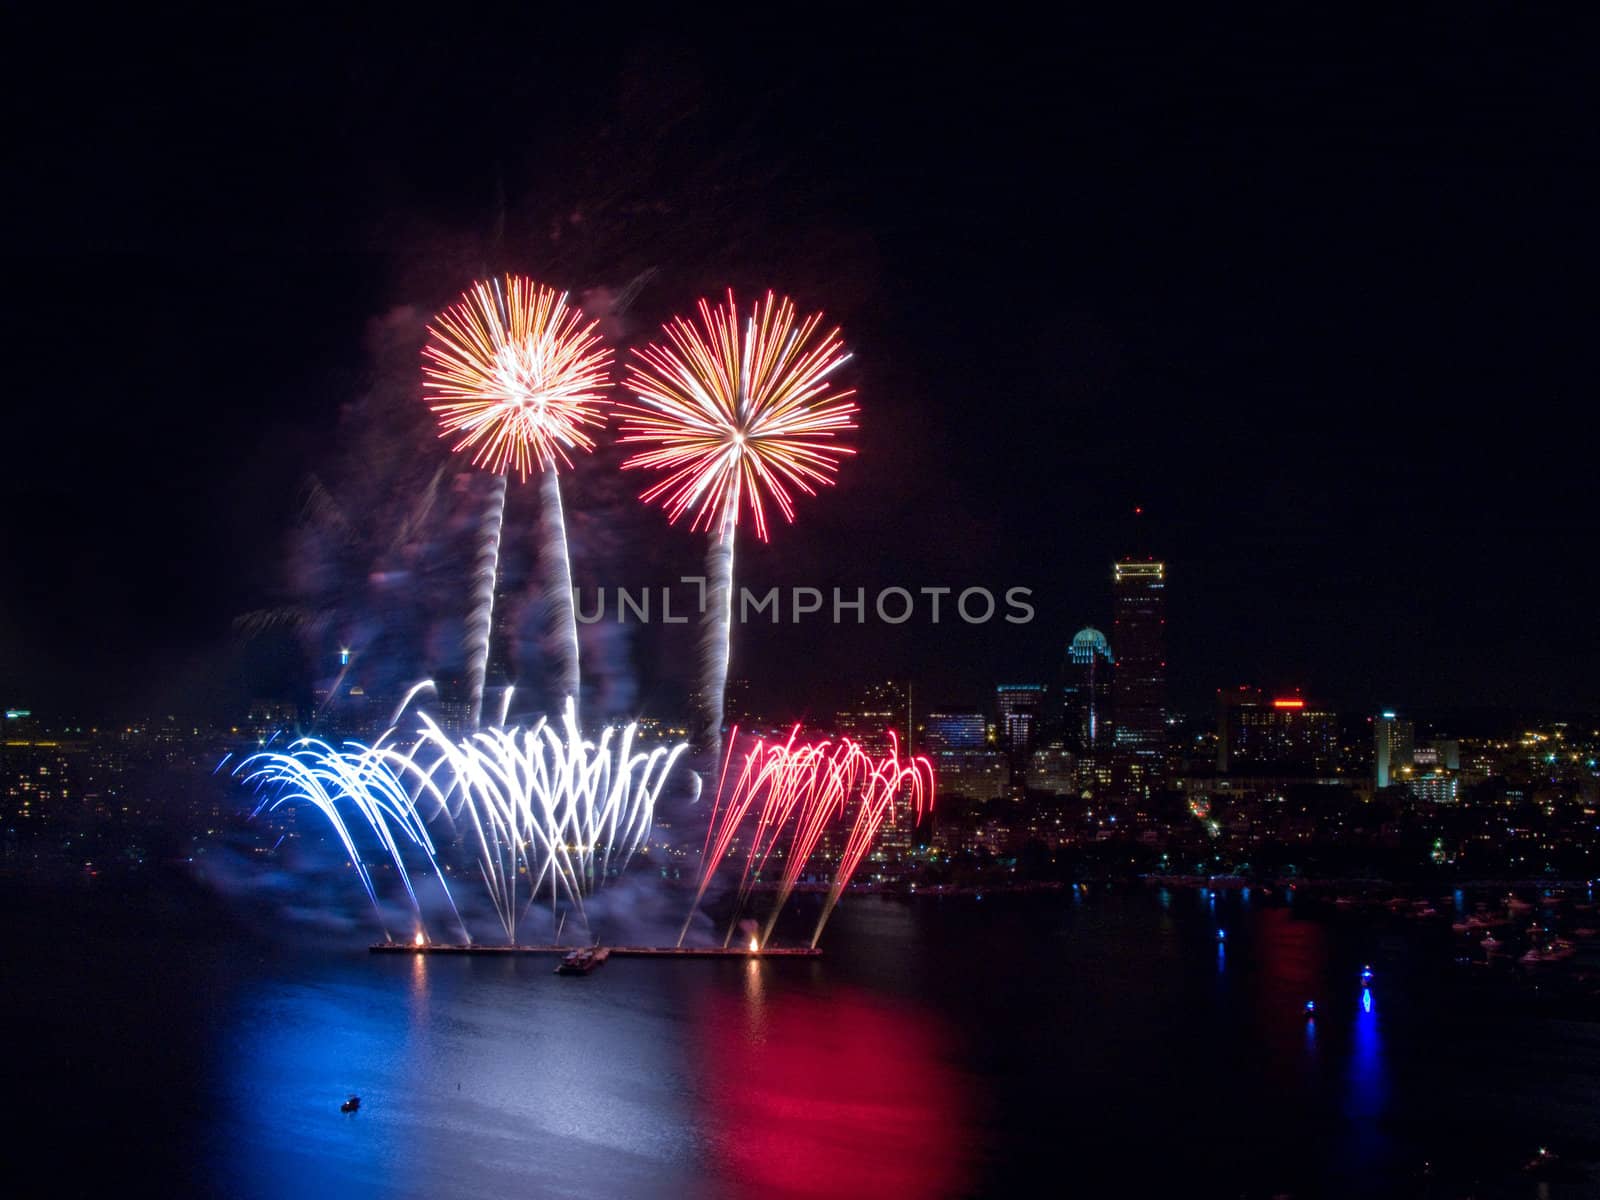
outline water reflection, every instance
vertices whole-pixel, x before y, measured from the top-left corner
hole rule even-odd
[[[1348,1070],[1349,1092],[1349,1112],[1365,1116],[1376,1115],[1382,1111],[1387,1094],[1387,1082],[1378,1013],[1370,986],[1362,989],[1359,1005],[1355,1014]]]
[[[1386,1157],[1389,1143],[1380,1126],[1388,1104],[1388,1074],[1377,1006],[1370,986],[1364,986],[1355,1009],[1347,1062],[1345,1112],[1350,1121],[1346,1168],[1372,1169]]]
[[[1272,1084],[1287,1094],[1292,1091],[1306,1060],[1314,1063],[1317,1044],[1317,1013],[1306,1006],[1316,1004],[1327,967],[1326,929],[1318,923],[1297,919],[1289,909],[1265,909],[1255,930],[1254,947],[1259,969],[1254,978],[1257,1018],[1270,1052],[1264,1064]]]
[[[228,1023],[235,1033],[212,1090],[218,1099],[211,1159],[228,1195],[494,1196],[539,1193],[674,1196],[691,1193],[700,1165],[692,1101],[683,1091],[682,1009],[659,975],[615,969],[608,989],[555,977],[548,960],[430,960],[332,962],[291,981],[273,981],[246,997]],[[337,1103],[353,1092],[362,1096],[360,1112],[341,1117]]]
[[[825,997],[763,987],[758,975],[748,975],[743,1002],[724,993],[706,994],[696,1022],[697,1060],[706,1112],[702,1123],[735,1196],[834,1197],[868,1194],[890,1200],[961,1194],[967,1181],[966,1122],[957,1076],[940,1058],[945,1039],[937,1023],[926,1016],[852,990],[833,990]]]

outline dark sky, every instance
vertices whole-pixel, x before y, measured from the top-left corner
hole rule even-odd
[[[811,16],[783,35],[745,21],[647,27],[594,10],[591,28],[541,25],[547,5],[450,28],[450,14],[219,26],[154,18],[64,26],[13,14],[1,34],[6,176],[4,335],[8,426],[0,442],[0,699],[89,715],[219,695],[255,669],[229,622],[284,597],[287,545],[307,476],[351,453],[347,405],[381,376],[374,321],[437,309],[483,270],[521,270],[581,292],[621,285],[651,267],[623,340],[642,341],[667,314],[722,286],[781,288],[844,325],[863,406],[858,457],[794,525],[740,556],[742,583],[1032,586],[1039,617],[1033,625],[747,633],[735,667],[765,696],[804,709],[868,673],[917,677],[928,696],[975,701],[998,678],[1052,677],[1073,629],[1109,620],[1109,565],[1118,554],[1154,552],[1170,562],[1170,663],[1177,700],[1199,709],[1218,685],[1301,686],[1340,705],[1595,707],[1594,285],[1590,33],[1565,17],[1468,4],[1380,17],[1283,15],[1242,29],[1081,19],[1056,28],[926,16],[891,27]],[[703,541],[631,509],[622,528],[661,577],[695,568]]]

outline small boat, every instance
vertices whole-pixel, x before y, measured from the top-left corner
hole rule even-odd
[[[609,958],[610,949],[602,947],[584,947],[572,951],[565,955],[556,970],[558,975],[587,975],[600,966]]]
[[[352,1094],[348,1099],[341,1104],[340,1111],[344,1113],[353,1113],[359,1110],[361,1102],[360,1096]]]
[[[1575,948],[1570,942],[1559,938],[1543,946],[1530,949],[1519,958],[1521,965],[1532,966],[1566,961],[1574,956]]]
[[[1541,1174],[1551,1171],[1559,1161],[1559,1157],[1547,1148],[1541,1146],[1535,1155],[1523,1164],[1523,1171],[1531,1173]]]

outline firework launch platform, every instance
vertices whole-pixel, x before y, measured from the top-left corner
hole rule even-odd
[[[724,958],[743,959],[788,958],[817,958],[822,956],[822,950],[809,947],[768,947],[757,950],[732,947],[665,947],[607,946],[610,957],[640,957],[686,959]],[[516,945],[388,942],[370,945],[370,952],[377,954],[510,955],[565,955],[578,948],[570,945]]]

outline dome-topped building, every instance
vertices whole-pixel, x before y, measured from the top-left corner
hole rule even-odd
[[[1063,695],[1065,727],[1070,747],[1081,754],[1107,748],[1111,745],[1111,725],[1109,717],[1113,655],[1106,638],[1100,630],[1088,625],[1076,634],[1068,648]]]
[[[1098,656],[1108,664],[1114,661],[1109,645],[1103,633],[1093,626],[1087,626],[1076,633],[1069,648],[1069,660],[1075,663],[1088,663]]]

